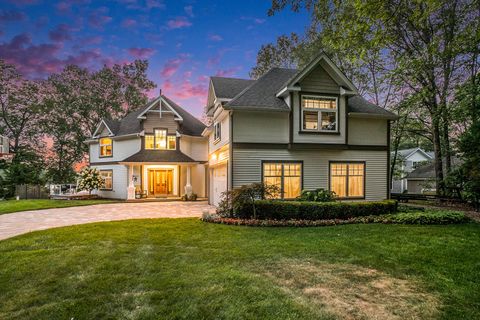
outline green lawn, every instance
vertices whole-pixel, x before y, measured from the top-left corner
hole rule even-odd
[[[58,208],[80,206],[97,204],[106,203],[110,203],[114,201],[110,200],[101,200],[97,199],[93,200],[59,200],[42,199],[38,200],[10,200],[0,201],[0,215],[2,214],[22,211],[33,210],[45,209],[52,208]]]
[[[373,224],[310,228],[262,228],[230,226],[204,223],[194,219],[156,219],[93,224],[36,232],[0,242],[0,319],[343,319],[476,319],[480,313],[480,224],[437,226],[417,226]]]

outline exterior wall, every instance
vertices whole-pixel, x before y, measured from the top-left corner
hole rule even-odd
[[[128,173],[128,168],[124,165],[95,165],[91,167],[98,169],[99,170],[112,170],[112,180],[113,186],[112,191],[100,190],[97,193],[100,197],[118,199],[127,199]]]
[[[193,192],[197,194],[198,197],[206,197],[206,176],[205,165],[201,164],[191,165],[191,183]],[[185,187],[187,180],[187,166],[180,166],[180,196],[185,194]]]
[[[283,112],[235,112],[233,116],[233,142],[278,143],[289,143],[289,113]]]
[[[219,116],[214,117],[214,121],[217,121],[221,123],[221,140],[215,143],[214,139],[214,135],[213,130],[210,134],[208,139],[209,143],[208,147],[209,153],[211,153],[215,151],[228,144],[229,144],[230,140],[230,118],[228,112],[224,111],[217,115]],[[224,108],[218,108],[220,109],[218,110],[222,109]]]
[[[191,137],[182,135],[180,139],[180,151],[195,160],[200,161],[208,161],[208,139],[203,137]]]
[[[145,121],[143,119],[143,126],[146,133],[153,133],[155,128],[165,128],[168,130],[168,134],[175,134],[178,127],[178,123],[174,119],[173,113],[163,113],[161,118],[158,112],[147,112]]]
[[[349,117],[348,122],[348,144],[353,145],[377,145],[386,146],[388,142],[387,139],[387,126],[388,122],[386,120],[378,119],[355,118]]]
[[[112,147],[113,153],[113,157],[99,157],[100,153],[100,149],[98,141],[95,143],[90,144],[89,148],[90,162],[92,163],[109,162],[120,161],[140,151],[141,147],[141,137],[135,137],[130,139],[120,140],[112,140],[113,145]]]
[[[329,161],[366,161],[365,194],[365,200],[379,200],[387,198],[387,151],[328,150],[301,150],[273,149],[244,149],[234,148],[233,153],[233,188],[243,185],[261,181],[261,160],[294,160],[303,161],[303,189],[329,188]]]
[[[346,135],[346,119],[345,96],[338,96],[338,110],[339,134],[335,133],[299,133],[302,127],[301,122],[301,114],[300,97],[300,93],[295,92],[293,95],[293,143],[321,143],[344,144]],[[317,93],[321,96],[321,91]],[[285,130],[288,131],[288,126]]]
[[[318,92],[322,92],[339,93],[339,86],[321,66],[319,65],[306,76],[300,83],[300,85],[303,91]]]

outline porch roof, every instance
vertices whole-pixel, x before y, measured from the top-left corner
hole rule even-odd
[[[184,163],[199,163],[199,162],[186,155],[179,150],[142,150],[137,153],[119,162],[134,162],[143,163],[147,162],[150,163],[162,162],[175,163],[179,162]]]

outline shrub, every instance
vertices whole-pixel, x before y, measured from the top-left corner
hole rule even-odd
[[[89,192],[90,195],[92,190],[99,189],[103,186],[104,182],[103,178],[101,176],[99,171],[95,168],[86,167],[78,174],[79,178],[77,185],[77,189],[81,191],[81,190],[85,190]]]
[[[328,202],[335,201],[335,193],[331,191],[323,189],[324,188],[320,188],[312,191],[307,190],[303,190],[301,194],[297,199],[299,201],[304,201],[323,202]]]
[[[186,194],[183,195],[182,198],[183,201],[196,201],[198,197],[199,196],[195,193],[191,193],[190,195]]]
[[[262,183],[254,183],[249,185],[245,185],[237,189],[236,189],[222,193],[222,198],[217,211],[218,214],[224,217],[241,217],[242,212],[248,211],[256,220],[256,201],[260,199],[272,198],[280,192],[279,188],[275,186]]]
[[[256,209],[256,219],[288,220],[292,219],[301,220],[345,219],[362,216],[377,215],[393,213],[397,212],[397,202],[393,200],[378,201],[366,202],[368,201],[358,202],[307,202],[289,201],[267,200],[260,200],[255,201]],[[247,219],[253,218],[253,213],[250,208],[245,206],[240,210],[236,212],[236,218]]]
[[[431,211],[415,212],[411,212],[399,213],[385,218],[393,223],[404,224],[419,224],[423,225],[434,224],[450,224],[463,223],[469,221],[469,218],[465,214],[461,212],[451,211],[437,211],[429,210]]]

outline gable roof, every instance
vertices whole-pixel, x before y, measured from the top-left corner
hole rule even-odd
[[[148,103],[143,107],[126,115],[122,120],[111,120],[105,119],[103,120],[107,125],[115,136],[120,136],[139,133],[143,131],[142,120],[138,117],[147,110],[152,107],[152,104],[158,103],[159,98],[155,98]],[[205,128],[205,125],[199,120],[167,97],[162,94],[162,99],[184,120],[179,123],[178,132],[182,134],[196,136],[201,136],[201,134]]]
[[[190,163],[199,162],[194,160],[190,157],[186,155],[179,150],[145,150],[143,149],[138,152],[132,155],[121,161],[122,162],[185,162]]]
[[[278,91],[285,87],[285,85],[299,73],[298,69],[273,68],[256,80],[251,80],[250,85],[243,89],[238,91],[235,97],[223,106],[226,110],[273,111],[288,111],[290,110],[284,99],[277,97]],[[390,119],[396,119],[396,114],[369,102],[358,94],[348,98],[347,113],[354,115],[368,115],[378,117],[382,117]]]
[[[213,86],[216,98],[221,99],[230,99],[234,98],[237,94],[253,83],[255,80],[235,78],[219,77],[215,76],[210,78]]]
[[[428,153],[419,147],[416,147],[412,148],[399,150],[398,149],[397,154],[406,159],[417,152],[419,152],[423,154],[426,158],[433,159],[433,157]]]

